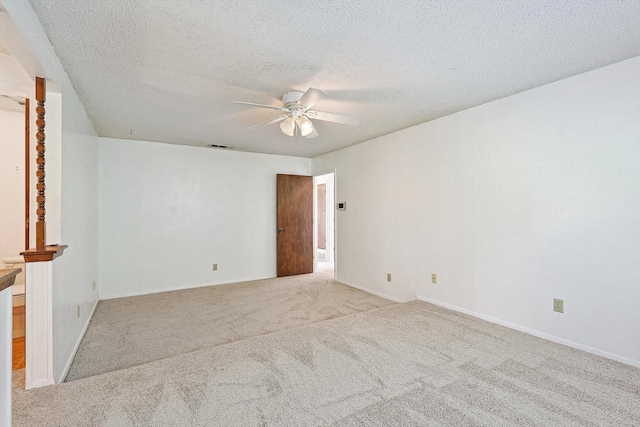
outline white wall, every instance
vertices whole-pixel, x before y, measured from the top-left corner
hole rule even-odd
[[[272,277],[276,275],[276,173],[310,175],[311,159],[230,151],[146,142],[100,138],[100,299]],[[211,270],[214,263],[218,263],[218,271]]]
[[[313,159],[313,171],[336,169],[337,201],[347,201],[347,211],[336,213],[337,233],[338,280],[402,300],[414,299],[414,295],[485,317],[640,366],[640,162],[640,56],[631,59],[410,128]],[[564,298],[564,314],[552,312],[552,298]],[[430,273],[438,273],[438,284],[431,284]],[[393,283],[386,283],[386,273],[392,273]]]
[[[98,299],[98,292],[92,288],[92,282],[98,279],[98,137],[67,75],[53,49],[42,27],[28,2],[17,0],[1,0],[6,12],[2,12],[2,33],[3,41],[30,77],[40,76],[47,79],[47,89],[59,94],[49,94],[51,111],[46,120],[51,133],[47,138],[47,233],[48,243],[62,243],[69,246],[64,255],[53,262],[52,328],[53,344],[53,373],[57,383],[64,377],[90,319],[90,315]],[[35,139],[35,133],[32,128],[31,136]],[[78,305],[81,315],[76,316]],[[32,197],[35,206],[35,192]],[[37,104],[33,100],[32,109]]]
[[[98,300],[99,258],[99,185],[99,150],[98,139],[90,122],[86,119],[82,105],[68,101],[63,92],[62,118],[61,185],[61,222],[60,239],[56,241],[69,246],[62,257],[54,261],[53,314],[54,371],[56,382],[61,381],[66,375]],[[80,316],[77,315],[77,307],[80,307]]]
[[[17,257],[24,249],[25,243],[24,232],[25,206],[24,202],[25,198],[25,155],[24,112],[0,110],[0,268],[5,268],[1,261],[4,257]]]

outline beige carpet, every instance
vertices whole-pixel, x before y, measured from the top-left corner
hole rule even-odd
[[[29,391],[19,390],[23,378],[15,377],[14,426],[409,426],[640,426],[640,369],[621,364],[422,302],[415,301],[381,308],[230,343],[114,372]]]
[[[384,306],[392,302],[334,282],[332,270],[323,270],[318,273],[274,279],[270,279],[101,301],[98,306],[65,381],[71,381],[90,376],[126,368],[201,349]]]

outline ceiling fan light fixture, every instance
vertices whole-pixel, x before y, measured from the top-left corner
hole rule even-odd
[[[296,123],[292,117],[287,117],[285,120],[280,123],[280,128],[281,130],[285,135],[292,136],[294,135]]]
[[[304,138],[305,137],[313,132],[314,129],[313,124],[306,116],[301,116],[301,117],[297,119],[297,123],[300,129],[301,134]]]
[[[297,91],[285,93],[282,97],[282,106],[268,105],[242,101],[236,101],[233,103],[277,110],[283,113],[277,117],[266,120],[249,127],[248,129],[252,129],[260,126],[265,126],[280,122],[280,128],[283,133],[288,136],[295,136],[299,135],[309,139],[316,138],[319,134],[316,129],[312,120],[317,120],[356,126],[360,124],[360,120],[358,117],[341,114],[311,110],[314,105],[327,94],[317,88],[309,88],[306,92],[302,93]]]

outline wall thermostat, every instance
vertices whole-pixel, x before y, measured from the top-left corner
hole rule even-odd
[[[341,202],[337,203],[337,210],[343,211],[346,210],[346,202]]]

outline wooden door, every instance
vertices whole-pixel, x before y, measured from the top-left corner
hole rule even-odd
[[[309,176],[287,175],[277,174],[277,277],[309,273],[313,273],[313,178]]]

